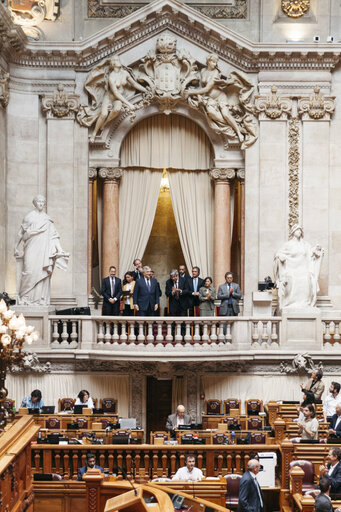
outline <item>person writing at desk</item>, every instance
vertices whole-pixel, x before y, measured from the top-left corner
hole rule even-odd
[[[195,467],[195,456],[192,454],[187,454],[185,460],[186,465],[178,470],[173,477],[172,480],[185,481],[201,481],[203,478],[203,474],[200,469]]]
[[[103,468],[95,464],[95,457],[92,453],[88,453],[86,457],[86,465],[82,467],[78,470],[77,481],[81,481],[82,480],[84,475],[90,467],[90,469],[96,468],[94,469],[100,469],[100,470],[103,474],[104,472]]]
[[[92,399],[90,396],[89,392],[86,390],[81,390],[79,393],[75,403],[75,405],[82,405],[88,408],[94,408],[94,404]]]
[[[36,389],[32,391],[31,396],[27,396],[22,400],[21,407],[24,408],[37,409],[41,409],[44,405],[44,403],[42,399],[42,394],[40,390]]]
[[[178,405],[177,410],[177,412],[168,416],[166,424],[166,430],[170,431],[172,435],[172,437],[175,437],[175,432],[178,428],[179,426],[184,425],[190,425],[191,423],[191,419],[190,415],[186,414],[185,411],[185,407],[182,405]]]

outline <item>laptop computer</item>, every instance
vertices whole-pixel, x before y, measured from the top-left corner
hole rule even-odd
[[[28,408],[28,412],[29,414],[38,415],[40,414],[40,409],[38,408]]]
[[[54,414],[55,410],[55,406],[43,406],[41,409],[41,413],[44,414]]]
[[[74,414],[82,414],[83,408],[88,407],[84,405],[75,405],[74,408]]]
[[[101,408],[93,408],[93,414],[96,415],[100,415],[104,414],[103,409]]]
[[[136,429],[136,418],[121,418],[119,421],[121,430],[122,429],[125,429],[132,430]]]

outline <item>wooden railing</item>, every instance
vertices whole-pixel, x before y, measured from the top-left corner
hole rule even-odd
[[[39,428],[34,423],[31,417],[26,417],[15,421],[5,433],[3,433],[0,439],[0,511],[18,510],[32,512],[33,494],[32,480],[30,468],[31,450],[31,441]]]
[[[187,453],[195,453],[197,460],[197,467],[203,470],[205,476],[221,476],[228,473],[236,473],[241,474],[246,470],[247,462],[259,452],[276,452],[280,462],[280,451],[278,445],[228,445],[224,446],[212,445],[184,445],[180,446],[130,445],[32,445],[32,467],[34,472],[41,473],[56,473],[67,479],[76,479],[79,468],[85,465],[86,454],[90,451],[96,455],[96,463],[105,469],[106,474],[122,476],[122,466],[129,476],[144,481],[159,477],[172,477],[179,467],[185,466],[185,457]]]
[[[57,316],[49,316],[50,324],[50,343],[52,348],[57,349],[68,348],[72,349],[79,348],[85,344],[86,348],[96,349],[127,350],[129,345],[142,347],[149,346],[149,348],[156,347],[161,350],[167,346],[176,346],[180,348],[189,349],[191,345],[205,345],[214,347],[235,345],[239,342],[249,340],[250,347],[257,349],[278,348],[280,344],[279,335],[280,317],[259,318],[255,317],[124,317]]]

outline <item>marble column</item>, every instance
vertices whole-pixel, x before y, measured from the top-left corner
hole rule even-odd
[[[104,180],[103,189],[102,231],[102,245],[101,268],[102,278],[108,275],[108,270],[111,264],[116,267],[116,274],[119,274],[119,194],[119,182],[123,174],[123,170],[120,168],[101,168],[99,172],[100,177]]]
[[[92,166],[89,170],[88,195],[88,256],[88,294],[91,294],[92,288],[92,281],[93,253],[92,248],[93,250],[92,238],[93,240],[93,183],[97,176],[97,169]]]
[[[230,183],[235,177],[235,170],[227,168],[215,168],[210,171],[210,175],[213,180],[215,185],[214,202],[214,245],[213,249],[214,255],[214,267],[213,278],[215,287],[224,282],[224,276],[226,271],[230,270],[231,260],[231,196]]]
[[[244,293],[244,284],[245,262],[245,169],[239,169],[236,174],[237,178],[240,182],[240,285],[242,293]]]

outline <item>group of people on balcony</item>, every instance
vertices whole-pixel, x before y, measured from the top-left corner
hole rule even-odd
[[[213,286],[212,278],[208,276],[202,280],[200,276],[200,269],[197,265],[193,267],[191,276],[187,274],[185,265],[181,264],[178,269],[171,270],[170,277],[166,282],[165,293],[168,299],[168,312],[170,316],[195,316],[198,308],[201,316],[215,316],[215,300],[221,300],[219,316],[237,316],[239,312],[239,301],[242,297],[239,285],[233,282],[233,275],[230,271],[225,273],[225,282],[218,287],[218,294]],[[118,316],[122,310],[124,316],[158,316],[160,312],[160,298],[162,294],[161,287],[149,265],[144,267],[140,259],[135,259],[133,263],[135,270],[126,272],[122,283],[120,278],[116,276],[116,269],[114,265],[109,268],[109,275],[102,282],[101,293],[103,297],[103,314],[107,316]]]

